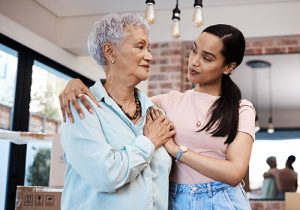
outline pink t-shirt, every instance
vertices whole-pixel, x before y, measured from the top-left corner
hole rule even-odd
[[[198,132],[208,121],[210,116],[207,117],[210,106],[220,97],[198,92],[193,90],[189,90],[183,93],[178,91],[172,91],[168,94],[164,94],[152,97],[151,100],[160,108],[164,110],[167,116],[172,122],[175,128],[176,132],[174,140],[178,145],[185,145],[193,151],[206,156],[218,159],[225,159],[228,144],[224,144],[226,137],[212,137],[209,133],[204,131]],[[213,180],[191,168],[187,165],[179,161],[173,163],[170,179],[176,183],[187,184],[204,183],[213,181]],[[238,131],[248,133],[255,140],[255,111],[252,104],[246,100],[242,100],[240,104],[239,115],[239,120]],[[197,120],[201,120],[201,126],[197,128]],[[196,113],[198,114],[198,118],[196,117]]]

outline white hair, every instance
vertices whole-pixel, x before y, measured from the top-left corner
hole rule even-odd
[[[119,14],[114,13],[105,16],[94,24],[94,26],[88,38],[88,49],[90,54],[95,60],[99,65],[106,65],[106,60],[104,56],[102,46],[106,43],[110,43],[118,45],[123,41],[127,34],[125,33],[124,28],[128,25],[139,27],[143,29],[148,33],[149,27],[147,23],[140,15],[131,13]]]

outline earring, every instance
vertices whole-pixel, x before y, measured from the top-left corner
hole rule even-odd
[[[115,62],[114,58],[113,60],[112,58],[111,63],[114,64]]]

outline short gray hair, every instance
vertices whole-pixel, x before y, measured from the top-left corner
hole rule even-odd
[[[104,43],[110,43],[115,44],[118,46],[127,35],[123,29],[128,25],[139,27],[143,28],[148,34],[149,28],[147,23],[140,15],[131,13],[119,14],[114,13],[105,16],[95,23],[93,28],[88,38],[88,49],[90,54],[95,60],[99,65],[105,65],[106,61],[103,52],[102,47]]]

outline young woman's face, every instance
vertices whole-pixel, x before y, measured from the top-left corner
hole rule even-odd
[[[221,84],[222,75],[225,69],[224,64],[224,58],[221,52],[222,48],[223,50],[223,45],[222,40],[218,37],[214,35],[209,33],[203,32],[196,41],[193,45],[189,58],[188,71],[188,77],[189,81],[195,84],[199,84],[201,86],[212,85],[217,84]]]
[[[135,81],[138,82],[145,80],[148,78],[150,66],[150,62],[153,58],[149,50],[149,42],[148,35],[142,28],[131,26],[125,26],[125,32],[127,35],[122,42],[116,49],[116,58],[115,67],[118,72],[118,76],[122,76],[130,78]]]

